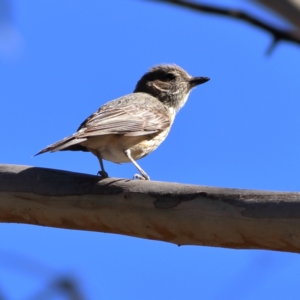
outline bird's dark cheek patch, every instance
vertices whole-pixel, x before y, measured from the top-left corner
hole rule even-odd
[[[157,89],[158,90],[166,92],[169,91],[169,90],[171,86],[171,84],[170,83],[157,80],[153,82],[153,87],[154,85]]]

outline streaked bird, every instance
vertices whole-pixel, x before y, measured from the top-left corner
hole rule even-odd
[[[136,178],[149,180],[150,178],[144,170],[140,167],[136,161],[144,157],[156,149],[164,140],[167,136],[170,130],[177,112],[184,106],[192,89],[197,86],[208,81],[209,77],[192,77],[184,70],[176,65],[160,65],[152,67],[147,73],[146,72],[138,82],[133,93],[129,94],[106,103],[84,121],[79,127],[76,133],[61,140],[41,150],[37,155],[47,152],[66,151],[66,150],[79,151],[88,151],[94,154],[98,158],[101,170],[97,174],[106,179],[108,175],[104,168],[103,159],[116,163],[132,162],[136,167],[141,175],[135,175]]]

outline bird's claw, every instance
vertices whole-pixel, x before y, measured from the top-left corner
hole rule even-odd
[[[101,179],[109,178],[108,177],[108,173],[105,171],[98,171],[97,176],[101,177]]]
[[[144,176],[139,174],[135,174],[133,177],[134,180],[150,180],[150,178],[147,174],[147,177]]]

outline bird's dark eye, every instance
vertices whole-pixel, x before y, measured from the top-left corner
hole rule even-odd
[[[170,73],[166,74],[166,79],[169,80],[174,80],[175,79],[175,75],[173,73]]]

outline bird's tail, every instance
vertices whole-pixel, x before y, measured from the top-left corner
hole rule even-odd
[[[77,138],[77,137],[73,135],[68,137],[67,137],[55,143],[48,146],[40,151],[36,154],[33,156],[35,156],[48,152],[52,152],[68,150],[79,151],[89,151],[83,146],[79,144],[87,140],[86,138]]]

